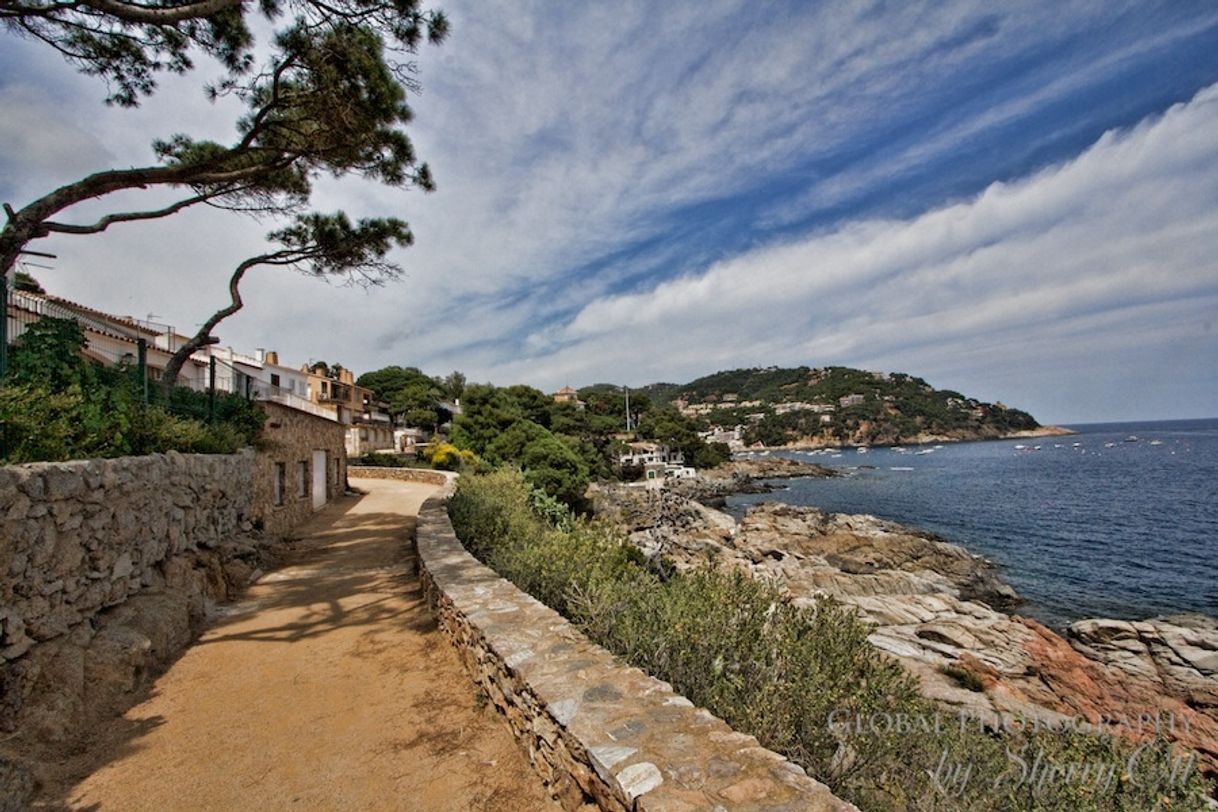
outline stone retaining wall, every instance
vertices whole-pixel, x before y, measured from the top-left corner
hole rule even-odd
[[[352,465],[347,468],[349,478],[389,479],[403,481],[419,482],[443,486],[447,484],[454,478],[455,474],[433,469],[399,468],[372,466],[356,466]]]
[[[234,455],[185,455],[174,452],[138,457],[0,467],[0,734],[0,793],[18,797],[33,785],[29,777],[74,749],[95,723],[125,709],[137,689],[174,659],[200,629],[212,607],[245,587],[271,552],[261,537],[252,534],[251,501],[254,454],[248,451]]]
[[[140,457],[0,467],[0,528],[0,662],[20,658],[33,644],[64,635],[105,608],[123,603],[130,596],[164,581],[157,565],[170,556],[215,544],[238,532],[251,507],[253,452],[230,455],[185,455],[173,452]]]
[[[456,539],[440,493],[427,500],[420,511],[417,539],[421,581],[429,603],[482,691],[506,718],[548,787],[568,810],[592,801],[603,810],[786,810],[806,812],[854,810],[800,768],[672,691],[671,686],[616,661],[609,652],[591,643],[567,621],[475,560]]]

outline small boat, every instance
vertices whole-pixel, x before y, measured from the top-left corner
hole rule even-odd
[[[869,452],[869,448],[865,446],[861,446],[856,449],[856,452],[860,454],[865,454]]]
[[[1126,438],[1124,442],[1131,443],[1138,442],[1139,438],[1135,435],[1131,435]]]
[[[1150,441],[1149,445],[1154,446],[1159,446],[1163,444],[1161,440],[1154,440]]]
[[[891,471],[911,471],[915,469],[912,467],[902,466],[893,466],[888,469]]]
[[[1114,442],[1108,442],[1104,444],[1105,449],[1106,448],[1111,448],[1115,447],[1116,443]]]
[[[916,451],[914,455],[924,455],[933,453],[935,449],[921,449],[923,450]]]
[[[1016,444],[1014,447],[1015,450],[1024,450],[1028,447],[1027,446],[1023,444]]]

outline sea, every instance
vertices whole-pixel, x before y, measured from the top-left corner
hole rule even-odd
[[[1018,611],[1058,629],[1085,617],[1137,619],[1194,612],[1218,617],[1218,419],[1076,425],[1072,436],[868,449],[864,454],[852,448],[817,452],[771,452],[839,469],[842,478],[777,480],[778,492],[731,496],[727,508],[739,516],[750,504],[774,500],[836,512],[869,514],[933,532],[997,563],[1003,578],[1026,600]]]

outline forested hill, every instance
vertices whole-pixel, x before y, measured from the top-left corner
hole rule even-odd
[[[745,442],[775,446],[793,443],[824,444],[900,444],[942,439],[973,439],[992,438],[1040,428],[1039,423],[1026,412],[997,403],[985,403],[955,391],[935,389],[921,378],[901,373],[870,372],[842,367],[816,368],[787,368],[769,367],[718,372],[683,385],[659,384],[641,388],[654,402],[667,402],[708,425],[726,428],[744,425]]]

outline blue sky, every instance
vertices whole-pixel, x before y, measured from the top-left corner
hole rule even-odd
[[[419,55],[422,82],[412,137],[437,176],[440,191],[428,196],[351,182],[320,183],[315,203],[360,214],[389,212],[411,221],[417,244],[397,257],[407,272],[403,281],[368,293],[266,270],[246,282],[248,309],[220,326],[221,339],[239,349],[276,348],[286,361],[337,360],[360,371],[398,362],[438,373],[461,368],[472,379],[555,388],[567,383],[681,381],[735,366],[842,364],[919,374],[937,385],[1026,408],[1047,422],[1218,416],[1218,4],[1197,2],[1140,3],[604,4],[453,2],[451,40]],[[137,112],[104,108],[97,81],[74,74],[43,48],[0,33],[0,197],[19,204],[89,170],[149,161],[151,138],[183,130],[225,138],[233,116],[204,102],[199,86],[215,69],[171,81]],[[51,291],[103,308],[191,327],[224,302],[225,279],[236,262],[259,249],[268,225],[204,210],[159,223],[116,228],[102,237],[47,240],[40,247],[60,254],[53,270],[33,269]]]

